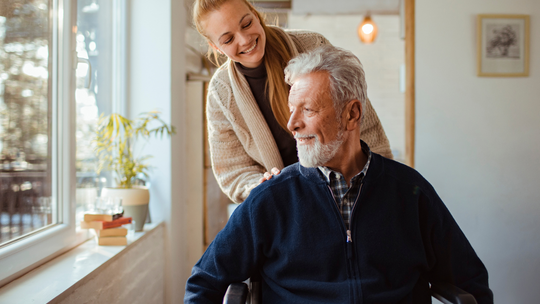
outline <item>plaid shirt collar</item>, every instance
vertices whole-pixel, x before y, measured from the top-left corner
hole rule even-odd
[[[368,159],[362,171],[355,175],[351,181],[351,185],[357,181],[358,179],[362,181],[363,178],[367,173],[371,159],[371,152],[369,147],[362,139],[361,141],[361,147],[364,154],[368,156]],[[327,182],[330,184],[333,179],[337,177],[337,178],[342,177],[342,174],[338,172],[334,171],[327,167],[323,166],[319,166],[318,168],[322,173],[325,177]],[[333,175],[330,173],[334,173]]]
[[[320,166],[318,168],[323,174],[325,176],[333,196],[341,214],[347,229],[350,229],[350,220],[355,203],[361,189],[361,183],[368,170],[371,159],[371,151],[365,142],[361,141],[362,150],[364,154],[368,156],[368,159],[362,171],[353,177],[351,181],[351,186],[349,187],[345,179],[341,173],[332,170],[327,167]]]

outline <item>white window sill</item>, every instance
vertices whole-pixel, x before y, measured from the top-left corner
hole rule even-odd
[[[135,232],[133,236],[128,236],[128,246],[98,246],[94,238],[67,252],[59,256],[0,288],[0,303],[48,303],[73,287],[80,284],[84,284],[86,278],[99,268],[103,267],[128,250],[136,243],[140,240],[151,234],[152,230],[164,223],[156,224],[145,224],[143,232]]]

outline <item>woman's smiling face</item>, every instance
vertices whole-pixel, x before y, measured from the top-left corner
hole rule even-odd
[[[219,52],[224,54],[232,60],[241,63],[244,67],[253,68],[259,66],[263,61],[266,39],[265,32],[261,25],[259,18],[250,9],[246,4],[239,0],[231,0],[226,2],[218,9],[207,14],[202,22],[205,33],[210,40],[210,45]]]

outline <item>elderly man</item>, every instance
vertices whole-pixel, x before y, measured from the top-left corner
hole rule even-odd
[[[280,174],[254,189],[246,201],[239,206],[195,267],[187,283],[185,303],[220,303],[228,285],[254,276],[261,277],[263,303],[431,303],[429,283],[449,282],[474,295],[479,303],[493,303],[493,297],[488,285],[488,272],[447,209],[430,184],[415,170],[371,152],[369,147],[360,139],[362,112],[366,98],[366,84],[362,67],[358,59],[350,52],[328,46],[292,59],[285,71],[287,81],[291,86],[289,105],[291,113],[288,127],[296,139],[300,163],[289,166]]]

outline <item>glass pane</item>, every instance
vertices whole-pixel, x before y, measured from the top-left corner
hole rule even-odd
[[[77,182],[76,198],[77,212],[77,223],[79,223],[89,204],[93,204],[102,187],[110,183],[110,178],[105,174],[97,175],[93,141],[98,118],[101,113],[111,114],[113,95],[112,89],[113,79],[113,30],[113,1],[109,0],[98,1],[94,0],[78,0],[77,27],[77,35],[76,39],[79,62],[76,73],[77,77],[76,102],[77,120],[76,142]]]
[[[1,2],[0,9],[0,218],[0,246],[36,230],[56,223],[56,206],[52,205],[51,164],[51,85],[49,77],[53,72],[50,65],[51,41],[48,0],[12,0]]]

